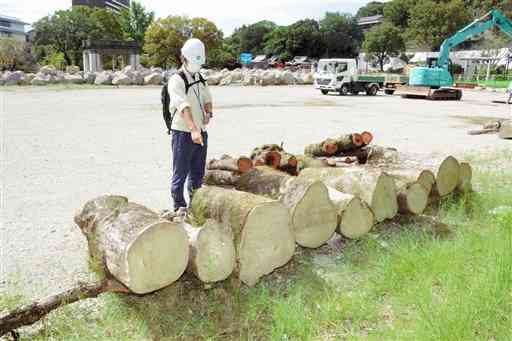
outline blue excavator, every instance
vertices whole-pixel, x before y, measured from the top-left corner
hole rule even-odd
[[[453,87],[453,78],[451,72],[452,66],[449,57],[450,50],[471,38],[486,31],[497,27],[512,39],[512,21],[505,16],[503,12],[497,9],[493,9],[483,17],[476,20],[456,33],[452,36],[444,41],[441,47],[439,57],[427,59],[427,67],[416,67],[411,70],[409,77],[409,85],[401,87],[396,93],[406,98],[425,98],[435,100],[460,100],[462,97],[462,90]]]

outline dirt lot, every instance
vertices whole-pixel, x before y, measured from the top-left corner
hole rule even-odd
[[[89,277],[85,240],[72,222],[74,212],[87,200],[104,193],[122,194],[155,210],[169,207],[168,181],[170,164],[170,141],[164,130],[159,102],[159,88],[86,89],[74,90],[25,88],[0,92],[0,106],[2,130],[2,198],[0,241],[0,291],[17,288],[29,295],[45,294]],[[300,153],[304,145],[343,132],[370,130],[375,134],[377,144],[392,146],[430,163],[448,154],[462,156],[469,152],[491,152],[497,148],[510,147],[512,142],[500,140],[494,135],[471,137],[465,133],[488,119],[510,117],[511,111],[507,105],[490,103],[495,99],[506,99],[503,93],[466,91],[462,102],[433,102],[403,99],[384,95],[370,98],[365,96],[354,97],[324,96],[310,87],[218,87],[213,89],[216,107],[214,120],[210,128],[210,156],[219,156],[224,153],[245,154],[258,144],[282,141],[291,152]]]

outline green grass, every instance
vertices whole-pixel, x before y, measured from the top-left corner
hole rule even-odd
[[[141,297],[110,294],[69,306],[55,312],[34,328],[21,329],[21,340],[296,340],[512,340],[512,170],[476,171],[474,182],[479,191],[469,196],[445,199],[436,212],[442,221],[449,224],[453,232],[450,237],[442,238],[429,231],[428,227],[389,225],[381,226],[362,240],[345,243],[342,252],[326,247],[316,250],[302,250],[289,265],[266,278],[253,288],[238,287],[234,281],[228,281],[206,288],[189,276],[172,286],[154,294]],[[0,297],[0,306],[16,304],[20,298],[7,299]],[[493,214],[492,210],[498,207],[501,213]]]
[[[466,83],[477,84],[480,86],[490,87],[491,88],[504,89],[508,88],[512,80],[491,80],[485,81],[487,80],[482,80],[478,81],[474,80],[475,81],[463,81],[463,83]]]

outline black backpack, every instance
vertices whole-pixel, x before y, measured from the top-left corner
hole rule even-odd
[[[170,97],[167,86],[169,82],[165,82],[164,86],[162,87],[161,94],[161,98],[163,117],[165,123],[167,128],[167,132],[170,136],[172,123],[175,113],[176,115],[177,108],[172,114],[170,111]],[[199,80],[189,83],[188,79],[183,71],[179,71],[178,74],[184,82],[185,86],[185,93],[188,94],[189,89],[194,85],[199,83],[206,84],[206,81],[199,72]]]

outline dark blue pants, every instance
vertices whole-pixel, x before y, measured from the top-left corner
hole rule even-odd
[[[191,134],[185,132],[172,130],[172,152],[173,172],[171,182],[171,193],[174,204],[174,209],[177,210],[181,207],[188,207],[184,197],[184,190],[185,182],[188,176],[188,182],[187,186],[190,198],[191,198],[194,191],[202,186],[206,163],[207,154],[208,136],[206,132],[202,132],[204,146],[196,144],[192,141]]]

